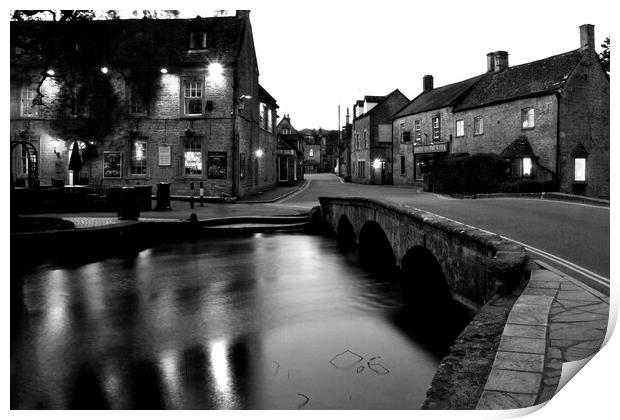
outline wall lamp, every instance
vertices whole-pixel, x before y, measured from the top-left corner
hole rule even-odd
[[[169,71],[165,68],[161,68],[160,71],[162,74],[167,74],[168,72]]]
[[[57,157],[58,158],[60,158],[60,154],[61,153],[57,152],[57,148],[59,145],[59,140],[54,138],[50,142],[54,149],[55,150],[53,150]]]
[[[104,66],[102,67],[101,67],[100,71],[102,72],[100,73],[107,74],[109,71],[108,67]]]
[[[264,154],[263,150],[261,149],[259,149],[255,151],[255,154],[257,158],[261,158]]]

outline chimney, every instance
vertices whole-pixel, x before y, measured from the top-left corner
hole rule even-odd
[[[239,18],[249,18],[250,10],[236,10],[236,17]]]
[[[494,72],[495,70],[495,52],[491,52],[487,54],[487,72]]]
[[[349,121],[350,117],[349,112],[349,108],[347,107],[346,121],[346,125],[349,125]]]
[[[509,67],[508,62],[508,52],[504,51],[496,51],[495,54],[495,61],[494,70],[496,73],[505,70]]]
[[[428,91],[433,90],[433,76],[431,75],[425,75],[423,78],[423,92],[427,92]]]
[[[580,42],[581,48],[595,48],[595,44],[594,25],[590,24],[585,24],[580,26]]]

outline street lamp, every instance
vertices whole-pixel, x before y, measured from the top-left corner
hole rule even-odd
[[[263,150],[261,149],[259,149],[255,151],[255,154],[257,158],[261,158],[264,154]]]
[[[57,157],[58,158],[60,158],[60,153],[55,149],[59,146],[59,142],[58,139],[53,138],[50,142],[54,150],[53,150]]]
[[[107,74],[109,70],[108,67],[104,66],[102,67],[101,67],[100,71],[102,72],[100,73]]]

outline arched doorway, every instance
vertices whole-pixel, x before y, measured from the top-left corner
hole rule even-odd
[[[19,183],[18,179],[24,179],[23,176],[26,176],[28,188],[33,188],[38,186],[39,175],[39,162],[37,149],[32,143],[26,140],[16,140],[11,142],[10,160],[11,164],[11,185],[12,187]],[[13,153],[18,150],[20,154],[18,161],[18,165],[14,165],[14,157]]]

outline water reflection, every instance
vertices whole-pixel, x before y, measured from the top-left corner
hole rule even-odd
[[[434,320],[415,312],[403,297],[398,282],[361,271],[355,254],[342,254],[332,239],[313,236],[279,234],[230,239],[204,240],[158,246],[128,258],[110,258],[94,263],[41,267],[28,273],[12,274],[14,282],[22,282],[22,292],[10,296],[24,310],[12,312],[12,325],[23,326],[12,335],[11,364],[11,406],[15,408],[217,408],[221,409],[262,408],[308,409],[325,408],[419,408],[439,360],[460,326],[449,317]],[[346,351],[359,356],[345,369],[336,368],[330,361]]]

